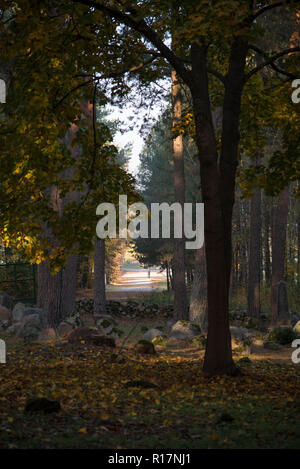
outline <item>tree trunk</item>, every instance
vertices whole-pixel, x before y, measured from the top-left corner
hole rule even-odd
[[[270,224],[271,226],[270,219],[270,208],[267,198],[265,203],[264,224],[264,254],[265,274],[265,278],[268,283],[271,281],[271,266],[270,245]]]
[[[189,316],[190,321],[197,323],[200,327],[202,332],[206,332],[208,323],[207,290],[206,261],[205,263],[205,246],[197,250],[195,260],[194,277],[192,286],[190,303]]]
[[[286,242],[287,220],[289,197],[289,187],[286,187],[279,196],[277,206],[274,212],[274,216],[272,230],[272,271],[271,294],[271,310],[272,320],[275,324],[280,319],[286,319],[286,317],[278,317],[283,315],[278,310],[279,302],[279,290],[280,282],[284,280],[285,253],[286,249]],[[284,316],[286,316],[288,312],[285,312]]]
[[[66,317],[75,311],[76,297],[76,285],[77,263],[77,256],[71,256],[67,261],[64,269],[63,269],[55,275],[51,274],[50,267],[48,262],[43,262],[38,265],[38,293],[37,304],[39,308],[43,309],[44,327],[50,327],[57,328],[60,322]]]
[[[188,319],[188,308],[186,288],[185,277],[185,241],[182,222],[182,238],[174,238],[173,268],[174,278],[174,318],[177,320],[184,319]],[[183,142],[182,133],[173,138],[174,179],[175,201],[180,203],[183,211],[185,199],[184,161],[183,148]],[[176,72],[172,70],[172,93],[173,129],[180,125],[181,121],[181,102],[182,98],[181,93],[181,87],[177,80]]]
[[[247,46],[242,39],[238,37],[232,46],[225,86],[223,113],[222,144],[220,160],[218,160],[217,145],[213,127],[209,97],[206,63],[206,47],[194,43],[191,48],[193,84],[191,89],[192,93],[195,123],[196,127],[196,141],[199,153],[201,182],[204,206],[205,240],[207,271],[208,310],[208,335],[203,370],[210,374],[235,374],[237,371],[232,358],[231,339],[229,325],[229,294],[232,246],[231,240],[232,218],[235,190],[235,175],[238,161],[239,124],[241,97],[244,81],[245,58],[247,51]]]
[[[250,213],[250,245],[249,268],[248,293],[248,314],[252,317],[259,319],[260,311],[260,283],[261,261],[260,257],[261,253],[260,238],[261,240],[261,190],[257,188],[254,192],[251,202]]]
[[[99,238],[95,235],[94,248],[94,312],[94,316],[100,316],[106,313],[106,305],[105,282],[105,240]]]
[[[299,200],[298,198],[296,207],[297,213],[297,283],[299,286],[300,282],[300,198]]]
[[[73,312],[75,308],[76,298],[77,268],[78,260],[77,256],[72,255],[67,260],[64,268],[56,274],[51,274],[49,263],[45,261],[38,266],[38,306],[43,309],[46,323],[47,326],[56,328],[62,320]],[[78,203],[80,199],[80,194],[74,191],[69,193],[62,199],[57,188],[53,186],[49,189],[53,209],[57,211],[63,217],[64,205],[74,202]],[[80,157],[80,148],[77,146],[72,146],[72,142],[75,137],[78,130],[78,125],[71,124],[61,144],[66,145],[69,149],[73,158],[76,159]],[[62,176],[66,178],[73,177],[74,168],[70,167],[63,172]],[[45,236],[54,237],[49,228],[45,225],[44,232]],[[54,238],[53,242],[55,246],[56,241]]]

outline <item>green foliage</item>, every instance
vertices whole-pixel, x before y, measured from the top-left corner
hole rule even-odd
[[[156,345],[160,346],[165,347],[167,346],[166,342],[163,336],[158,336],[153,339],[152,338],[152,342],[156,347]]]
[[[193,336],[192,342],[197,348],[201,349],[205,349],[206,347],[206,337],[203,335],[199,335],[194,337]]]
[[[1,171],[0,180],[0,235],[6,244],[16,249],[29,260],[38,262],[48,258],[56,271],[72,253],[85,254],[91,250],[96,223],[95,209],[101,201],[117,201],[119,193],[134,194],[134,180],[117,162],[118,152],[112,143],[112,137],[108,126],[97,119],[96,104],[103,107],[107,100],[101,88],[95,88],[93,79],[86,79],[89,73],[93,75],[96,64],[100,73],[99,43],[90,41],[88,50],[84,51],[80,30],[87,41],[90,28],[95,18],[88,15],[83,18],[83,6],[77,6],[72,12],[72,21],[77,24],[77,28],[63,27],[70,25],[71,17],[68,13],[52,16],[45,2],[29,6],[28,2],[22,0],[15,9],[12,21],[8,24],[0,23],[2,60],[10,65],[13,80],[10,84],[6,104],[2,107],[5,113],[0,120],[1,149],[0,158]],[[2,2],[4,9],[7,2]]]
[[[141,303],[149,305],[155,304],[162,305],[169,305],[173,304],[173,297],[174,295],[172,291],[162,290],[164,291],[156,291],[137,297],[136,302]]]
[[[270,331],[269,336],[269,341],[280,344],[281,345],[291,345],[292,341],[298,337],[297,333],[292,330],[294,329],[287,327],[283,327],[277,326]]]

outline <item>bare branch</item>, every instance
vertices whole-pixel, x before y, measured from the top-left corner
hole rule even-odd
[[[285,1],[281,1],[270,4],[265,6],[261,8],[255,12],[249,17],[247,18],[246,22],[248,23],[252,23],[257,18],[265,13],[278,7],[280,7],[290,5],[294,3],[300,3],[300,0],[283,0]]]
[[[276,72],[286,76],[291,79],[293,79],[297,78],[296,75],[295,75],[280,68],[276,65],[273,63],[269,65],[273,68]],[[268,54],[266,53],[261,49],[254,45],[250,44],[249,43],[249,48],[266,59],[268,59]]]
[[[289,75],[286,74],[290,72],[280,71],[280,70],[274,63],[277,59],[291,53],[300,52],[300,47],[291,47],[293,48],[286,49],[270,57],[264,62],[259,65],[250,72],[245,76],[245,81],[246,81],[250,78],[256,73],[261,70],[265,67],[269,65],[275,70],[288,76]],[[254,50],[259,53],[263,52],[261,51],[255,46],[250,46],[249,48]],[[295,75],[290,74],[290,78],[297,78],[293,76]],[[268,55],[263,53],[262,55],[266,56]]]

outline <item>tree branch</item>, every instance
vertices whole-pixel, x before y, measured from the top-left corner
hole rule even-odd
[[[67,92],[55,105],[54,108],[55,109],[72,93],[76,91],[82,87],[94,82],[98,82],[102,79],[116,78],[123,75],[127,73],[133,73],[138,71],[147,65],[153,62],[157,58],[162,56],[158,53],[154,54],[152,52],[153,56],[138,65],[131,67],[132,68],[122,70],[117,72],[113,72],[107,75],[98,76],[87,74],[81,74],[76,76],[90,79],[86,80]]]
[[[268,11],[269,11],[275,8],[283,6],[290,5],[293,3],[300,3],[300,0],[283,0],[285,1],[281,1],[267,5],[261,8],[248,17],[246,21],[249,23],[252,23],[257,18]]]
[[[221,74],[221,73],[214,69],[208,68],[207,67],[207,72],[213,75],[221,81],[224,85],[226,84],[226,80],[225,76]]]
[[[172,50],[168,47],[154,30],[142,19],[142,20],[134,18],[135,12],[132,8],[129,11],[129,15],[109,5],[104,5],[93,0],[74,0],[74,3],[79,3],[98,10],[109,15],[112,18],[116,19],[140,33],[153,44],[160,53],[174,68],[181,77],[186,83],[191,83],[191,75],[182,62],[182,60],[174,54]]]
[[[286,76],[291,79],[293,79],[297,78],[297,76],[280,68],[276,65],[273,63],[269,65],[276,71],[276,72]],[[268,55],[261,49],[254,45],[250,44],[249,45],[249,49],[253,50],[254,51],[258,54],[265,58],[265,59],[268,58]]]
[[[256,73],[261,70],[265,67],[269,65],[273,68],[278,72],[285,74],[291,78],[298,78],[291,74],[287,75],[288,72],[280,71],[280,70],[274,63],[277,59],[285,55],[296,52],[300,52],[300,47],[291,47],[293,48],[286,49],[276,54],[269,58],[264,62],[259,65],[250,72],[245,76],[245,81],[246,81],[250,78]],[[255,50],[256,52],[260,53],[263,51],[261,51],[255,46],[251,46],[248,48]],[[264,56],[268,55],[263,53]]]

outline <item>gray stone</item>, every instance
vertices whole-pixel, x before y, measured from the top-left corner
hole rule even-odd
[[[182,320],[178,320],[172,327],[170,336],[175,339],[180,340],[186,340],[191,339],[196,336],[200,334],[200,327],[188,321]]]
[[[38,340],[39,341],[43,341],[52,340],[56,338],[56,334],[54,329],[52,328],[45,328],[44,330],[43,328],[39,335]]]
[[[61,322],[58,327],[57,330],[58,335],[61,336],[65,336],[63,335],[67,334],[73,330],[73,326],[65,322]]]
[[[168,327],[172,327],[175,323],[174,321],[170,320],[171,321],[167,321],[167,325]]]
[[[14,307],[12,313],[12,317],[13,321],[19,322],[20,321],[23,319],[24,313],[26,306],[22,303],[18,302]]]
[[[101,329],[102,330],[104,334],[111,334],[117,323],[113,317],[109,315],[100,315],[102,316],[98,316],[95,318],[97,327]]]
[[[19,302],[14,307],[12,313],[12,319],[17,322],[21,321],[25,316],[29,316],[37,314],[40,318],[42,321],[43,317],[43,310],[39,308],[25,305],[24,304]]]
[[[143,336],[145,340],[152,341],[155,337],[162,336],[163,334],[163,332],[158,329],[153,328],[145,332],[144,336]]]
[[[21,322],[16,322],[14,323],[10,326],[7,328],[7,332],[10,334],[11,334],[15,335],[19,329],[21,325]]]
[[[22,338],[26,341],[30,342],[38,340],[42,327],[41,320],[39,314],[31,314],[33,315],[28,315],[23,317],[20,327],[17,332],[16,336]]]
[[[232,339],[239,341],[245,341],[249,333],[248,329],[241,327],[234,326],[230,326],[230,330]]]
[[[0,292],[0,305],[5,307],[11,311],[13,308],[13,300],[11,296],[4,292]]]
[[[5,330],[9,327],[9,323],[10,324],[8,320],[0,320],[0,330]]]
[[[64,319],[64,322],[72,326],[73,327],[79,327],[83,325],[83,321],[79,312],[77,312],[73,314]]]

